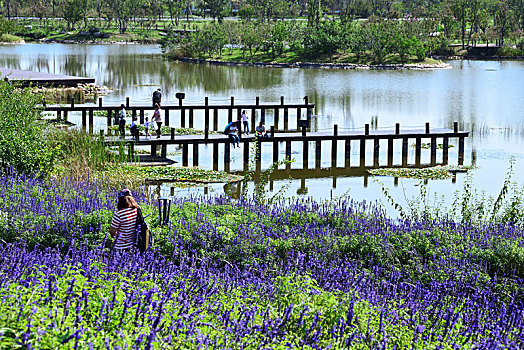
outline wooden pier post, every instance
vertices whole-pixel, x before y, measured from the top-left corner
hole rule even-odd
[[[145,113],[144,109],[140,109],[140,124],[144,124],[145,118]]]
[[[338,137],[337,139],[338,133],[338,126],[336,123],[334,126],[334,137],[332,141],[331,150],[331,166],[332,168],[336,168],[337,162],[337,155]]]
[[[167,145],[168,144],[164,143],[162,144],[161,145],[161,157],[163,158],[167,158]]]
[[[249,166],[249,153],[250,143],[246,140],[242,143],[243,145],[243,155],[244,171],[247,171]]]
[[[98,103],[98,107],[101,108],[102,106],[102,102],[103,104],[102,100],[101,96],[100,98],[99,96]]]
[[[194,128],[194,111],[193,109],[189,109],[189,128]]]
[[[264,125],[265,123],[265,116],[266,112],[265,108],[261,108],[261,120]]]
[[[156,143],[152,143],[150,147],[150,151],[151,157],[156,157],[157,155],[157,145]]]
[[[408,152],[408,138],[406,137],[405,136],[402,140],[402,165],[403,167],[407,166]]]
[[[289,141],[286,141],[286,151],[285,149],[286,155],[286,160],[291,161],[291,141],[287,140]],[[286,164],[286,169],[288,169],[288,171],[291,167],[291,163],[290,162]]]
[[[299,124],[299,120],[301,119],[301,108],[299,108],[301,107],[297,108],[297,115],[296,122],[297,124],[296,129],[299,130],[300,128],[298,124]]]
[[[165,126],[170,126],[170,110],[171,109],[167,108],[164,111],[164,118]]]
[[[279,144],[276,140],[272,142],[272,159],[273,163],[277,162],[279,159],[279,154],[278,156],[279,150]]]
[[[421,137],[416,137],[415,144],[415,165],[418,166],[421,164]]]
[[[213,129],[214,131],[218,131],[218,110],[219,109],[215,108],[213,110]]]
[[[365,124],[365,135],[369,135],[370,127],[370,125],[369,124]]]
[[[431,144],[430,157],[431,157],[430,161],[431,165],[435,165],[436,163],[436,150],[437,148],[436,137],[431,137],[431,141],[430,146]]]
[[[94,123],[94,111],[91,107],[91,109],[89,109],[89,127],[92,128]]]
[[[373,159],[373,165],[374,167],[378,167],[379,165],[379,158],[380,140],[378,137],[374,139]]]
[[[218,168],[218,158],[219,154],[218,143],[214,142],[212,148],[213,146],[213,170],[217,170]],[[225,147],[228,147],[228,145],[226,142]]]
[[[315,168],[320,168],[321,164],[321,142],[320,140],[316,140],[315,143]]]
[[[110,109],[108,109],[107,112],[107,127],[109,128],[111,125],[112,114],[112,110]]]
[[[308,95],[304,97],[306,107],[308,124],[310,127],[311,123],[312,112],[311,110],[308,105],[309,105]]]
[[[129,108],[130,106],[130,98],[128,97],[126,97],[126,108]]]
[[[349,168],[350,167],[351,149],[351,140],[347,139],[345,141],[345,168]]]
[[[228,108],[228,123],[231,123],[233,120],[233,115],[232,115],[234,103],[234,98],[235,97],[231,96],[231,106],[232,107]]]
[[[464,161],[464,144],[465,138],[463,137],[459,137],[458,156],[458,165],[463,165]]]
[[[198,143],[194,143],[193,146],[193,157],[192,161],[193,167],[195,167],[199,165],[199,145]]]
[[[84,110],[82,110],[82,129],[85,130],[87,125],[87,112],[84,108]]]
[[[185,108],[182,108],[180,111],[181,116],[180,117],[181,128],[186,128]],[[180,100],[180,103],[182,103],[182,100]]]
[[[279,110],[280,109],[276,108],[274,110],[274,124],[277,129],[279,129]]]
[[[224,146],[224,165],[228,164],[230,163],[231,143],[225,143]]]
[[[394,151],[394,142],[393,138],[389,138],[388,141],[388,157],[387,161],[388,167],[392,167],[393,163]]]
[[[287,131],[289,127],[288,118],[289,120],[288,112],[288,108],[284,108],[284,130],[286,130]],[[280,100],[282,106],[283,105],[285,104],[284,100],[284,96],[281,96]]]
[[[204,128],[205,130],[209,130],[209,120],[210,122],[209,113],[209,99],[206,95],[204,103],[205,108],[204,109]],[[207,137],[206,138],[207,140]]]
[[[63,119],[66,123],[68,120],[68,110],[64,110],[63,113]]]
[[[261,168],[261,150],[262,144],[259,139],[257,142],[257,144],[255,158],[255,170],[258,172],[260,172]]]
[[[447,165],[448,163],[449,142],[449,137],[443,137],[443,154],[442,161],[444,165]]]
[[[208,126],[206,126],[204,132],[204,139],[207,140],[209,139],[209,130]]]
[[[173,140],[175,139],[175,128],[173,127],[171,127],[170,132],[170,139]]]
[[[303,151],[302,149],[303,157],[303,169],[308,169],[309,157],[309,142],[306,140],[305,140],[301,143],[303,143]]]
[[[361,138],[360,141],[360,167],[364,167],[365,166],[366,140],[365,138]]]
[[[427,122],[425,124],[425,133],[428,134],[430,133],[430,124],[431,123]]]
[[[183,143],[185,144],[182,144],[182,165],[185,167],[189,166],[188,165],[188,148],[189,148],[187,143]]]

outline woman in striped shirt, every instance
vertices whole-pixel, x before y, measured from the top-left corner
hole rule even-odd
[[[115,243],[114,248],[121,250],[129,250],[133,247],[136,240],[136,230],[137,208],[139,207],[132,195],[131,191],[127,189],[122,189],[118,194],[117,211],[115,212],[111,223],[110,230],[111,237],[115,238]]]

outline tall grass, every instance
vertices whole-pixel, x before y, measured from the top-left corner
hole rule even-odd
[[[447,207],[444,203],[443,197],[438,197],[436,193],[432,199],[428,191],[427,184],[420,182],[420,192],[412,198],[405,198],[408,205],[404,206],[390,194],[389,189],[382,184],[382,192],[386,199],[398,212],[401,218],[423,222],[445,219],[459,223],[505,225],[520,227],[524,227],[524,188],[518,185],[513,179],[514,172],[513,167],[515,161],[512,157],[509,162],[509,166],[505,180],[496,196],[489,196],[483,191],[474,188],[472,175],[468,174],[464,182],[463,188],[454,193],[451,206]]]
[[[90,179],[102,181],[108,186],[126,186],[131,188],[135,188],[142,185],[143,181],[136,176],[128,172],[121,166],[127,163],[128,159],[126,153],[126,148],[124,142],[117,142],[113,145],[106,144],[103,135],[94,136],[81,130],[73,129],[66,130],[62,129],[55,129],[50,132],[49,138],[54,147],[58,146],[60,150],[59,162],[55,171],[57,173],[64,173],[71,179],[75,181],[84,181]],[[110,147],[118,147],[118,152],[111,152]]]

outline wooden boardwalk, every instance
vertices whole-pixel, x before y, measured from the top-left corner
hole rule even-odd
[[[43,72],[38,72],[5,68],[0,68],[0,76],[2,80],[7,77],[9,81],[18,82],[25,87],[30,85],[43,86],[76,86],[81,83],[94,83],[96,79],[92,78],[80,77],[56,74],[52,74]]]
[[[289,129],[289,113],[291,109],[296,112],[296,125],[290,127],[297,131],[302,112],[306,111],[306,119],[310,122],[315,105],[309,103],[307,95],[302,103],[288,103],[284,101],[285,97],[281,96],[280,103],[260,104],[260,98],[256,97],[254,104],[235,104],[235,98],[231,97],[229,104],[209,105],[209,98],[205,97],[203,104],[191,105],[183,105],[183,98],[179,98],[178,104],[162,104],[163,125],[169,126],[178,120],[178,124],[183,128],[195,128],[195,114],[199,112],[203,113],[203,126],[201,130],[206,129],[219,132],[219,122],[225,126],[225,120],[219,120],[221,111],[227,113],[227,123],[240,119],[242,110],[247,110],[251,116],[249,125],[256,126],[257,118],[257,113],[259,113],[258,119],[265,124],[267,111],[271,111],[276,125],[278,125],[279,119],[283,118],[284,129]],[[106,115],[106,122],[107,128],[116,123],[115,119],[118,115],[120,105],[104,105],[102,98],[98,99],[98,105],[94,104],[75,105],[74,99],[72,99],[69,106],[49,105],[45,107],[44,111],[56,112],[57,119],[67,120],[70,112],[82,112],[82,127],[93,132],[94,116],[94,111],[104,111]],[[145,111],[154,111],[153,105],[132,105],[127,97],[125,104],[127,116],[137,116],[141,125],[145,120]]]
[[[279,161],[280,144],[284,143],[285,157],[291,159],[293,145],[301,144],[300,150],[302,154],[303,168],[308,169],[310,146],[310,142],[314,142],[314,148],[315,168],[319,168],[322,160],[322,143],[327,141],[330,145],[332,167],[336,167],[338,155],[338,142],[344,142],[344,151],[345,167],[350,167],[352,141],[357,141],[361,168],[366,164],[366,146],[367,140],[373,142],[373,163],[374,167],[379,167],[380,141],[387,141],[387,151],[388,165],[393,167],[394,140],[401,140],[402,166],[407,166],[408,149],[410,140],[414,140],[415,148],[415,166],[421,165],[422,139],[429,139],[430,164],[437,164],[437,140],[442,139],[442,164],[448,164],[449,158],[448,148],[450,138],[458,138],[458,164],[462,166],[464,159],[464,139],[469,136],[469,132],[458,130],[458,123],[454,122],[454,129],[435,128],[431,129],[428,122],[424,129],[399,130],[401,125],[397,124],[395,130],[370,130],[367,123],[363,131],[349,131],[339,132],[336,124],[332,132],[306,132],[306,127],[302,127],[302,132],[282,132],[277,134],[272,126],[269,138],[256,138],[252,135],[242,135],[240,140],[245,170],[251,156],[257,160],[257,167],[260,167],[262,144],[269,143],[272,147],[272,162]],[[137,141],[130,138],[108,137],[104,141],[110,145],[122,142],[128,145],[130,155],[134,153],[134,146],[149,146],[151,150],[151,156],[156,156],[160,147],[160,157],[167,157],[167,145],[180,145],[182,149],[182,165],[189,166],[189,145],[192,145],[192,166],[199,166],[199,145],[212,144],[212,153],[214,168],[218,163],[221,154],[227,172],[231,161],[231,140],[225,135],[177,135],[173,133],[169,136],[142,138]],[[250,155],[251,146],[256,141],[256,155]],[[223,151],[219,151],[219,144],[224,144]]]

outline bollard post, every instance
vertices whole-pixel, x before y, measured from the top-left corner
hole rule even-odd
[[[166,225],[169,221],[170,213],[171,202],[172,202],[171,198],[166,197],[162,197],[158,199],[159,203],[158,202],[159,212],[159,217],[161,226],[162,226]]]

